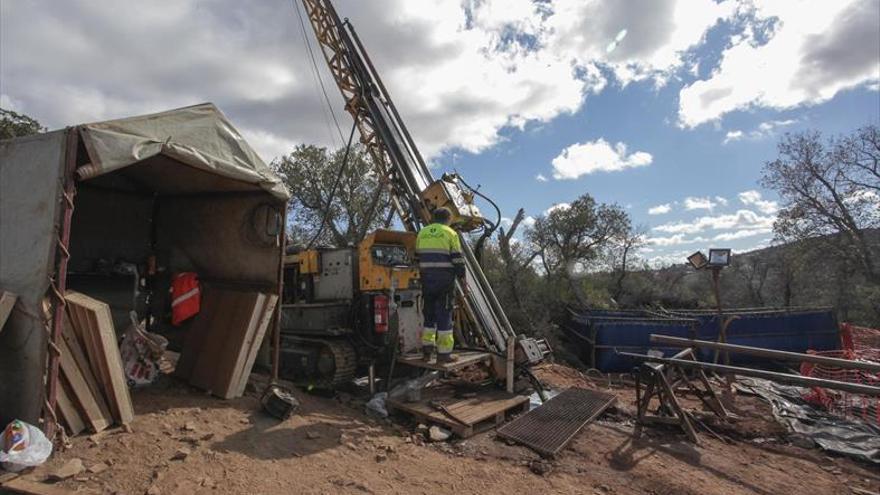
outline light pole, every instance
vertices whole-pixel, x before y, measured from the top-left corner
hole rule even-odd
[[[706,269],[711,270],[712,276],[712,285],[715,299],[719,328],[719,342],[726,343],[726,332],[727,326],[723,320],[723,311],[721,299],[720,284],[720,273],[722,269],[730,264],[731,253],[731,249],[727,248],[721,249],[710,248],[708,259],[702,252],[698,251],[686,258],[691,266],[697,270],[702,270]],[[725,364],[729,364],[729,354],[724,352]],[[718,362],[719,351],[716,351],[714,361]]]

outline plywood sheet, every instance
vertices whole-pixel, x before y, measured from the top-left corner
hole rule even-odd
[[[102,387],[115,418],[120,424],[128,424],[135,417],[110,310],[107,304],[79,293],[69,292],[66,298],[74,324],[86,345],[90,363]]]

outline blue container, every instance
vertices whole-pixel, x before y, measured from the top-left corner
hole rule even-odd
[[[648,311],[570,310],[569,320],[563,327],[565,332],[576,344],[582,359],[590,366],[604,372],[627,372],[638,364],[638,360],[617,355],[616,350],[645,354],[650,350],[661,351],[666,357],[681,351],[681,347],[663,347],[650,343],[650,334],[658,334],[713,341],[718,341],[721,328],[718,315],[710,311],[676,310],[659,313]],[[841,349],[836,317],[831,309],[763,310],[745,310],[726,310],[721,321],[727,323],[726,337],[728,343],[792,352],[821,351]],[[731,365],[772,365],[772,361],[761,357],[730,353]],[[698,358],[704,361],[713,361],[715,350],[702,349],[698,351]]]
[[[727,343],[785,351],[803,353],[809,350],[817,351],[840,350],[840,339],[837,321],[833,311],[829,309],[799,309],[797,310],[773,310],[725,311],[723,320],[728,321],[726,335]],[[674,312],[675,316],[696,318],[700,323],[697,334],[699,339],[717,341],[721,332],[717,315],[699,314],[692,312]],[[742,354],[731,353],[730,358],[733,365],[768,364],[767,358]],[[703,349],[700,354],[702,360],[712,360],[715,351]]]

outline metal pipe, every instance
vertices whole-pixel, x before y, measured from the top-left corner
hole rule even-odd
[[[275,384],[279,381],[280,361],[281,331],[281,316],[283,296],[284,262],[286,251],[287,233],[287,219],[288,203],[285,202],[282,207],[281,218],[281,231],[279,237],[279,251],[277,290],[277,300],[273,317],[272,352],[272,367],[271,384]]]
[[[880,387],[835,381],[775,372],[695,361],[656,357],[646,355],[624,352],[619,352],[618,355],[640,359],[644,361],[675,365],[684,368],[709,370],[722,374],[732,374],[760,378],[780,383],[808,387],[821,387],[872,396],[880,396]]]
[[[880,363],[850,360],[816,355],[769,349],[733,344],[727,344],[709,341],[696,340],[656,334],[652,334],[650,338],[652,342],[683,347],[699,347],[718,350],[725,350],[730,352],[778,359],[799,362],[807,362],[837,367],[847,369],[858,369],[876,373],[880,371]]]

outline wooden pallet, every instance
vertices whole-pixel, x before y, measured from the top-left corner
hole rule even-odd
[[[411,356],[408,355],[398,358],[398,362],[404,364],[415,367],[432,370],[444,371],[446,372],[453,371],[481,363],[490,363],[492,358],[491,354],[484,352],[469,351],[465,352],[452,352],[457,357],[456,361],[446,363],[428,362],[424,361],[421,355]]]
[[[527,411],[529,407],[529,400],[528,396],[510,394],[499,390],[490,390],[479,392],[475,397],[455,398],[453,390],[447,387],[426,388],[422,393],[422,400],[415,402],[408,402],[404,399],[387,399],[386,404],[393,409],[408,413],[426,422],[439,424],[446,427],[461,438],[467,438],[475,434],[500,425],[505,421],[507,413],[513,411]]]

